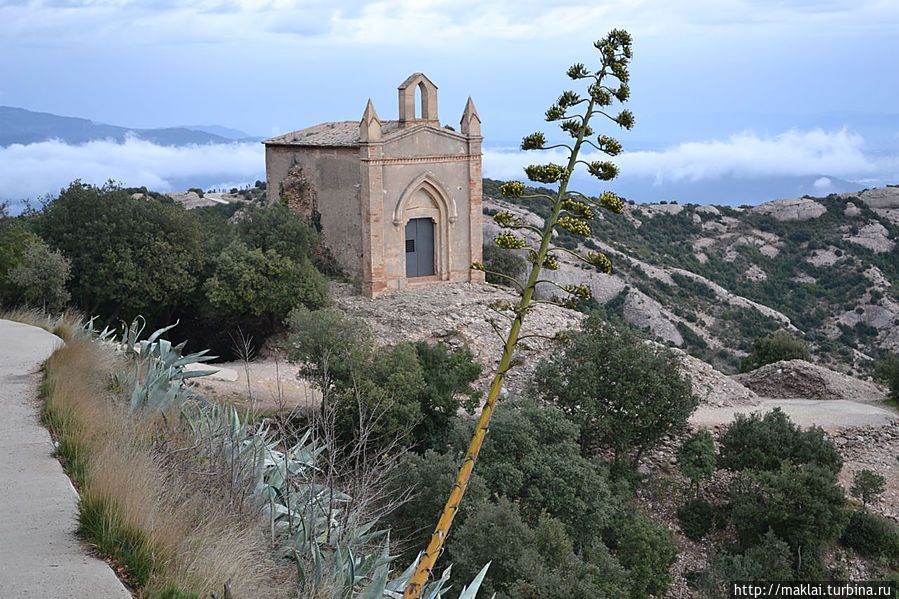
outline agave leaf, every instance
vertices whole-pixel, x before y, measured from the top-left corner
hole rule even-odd
[[[463,588],[461,593],[458,599],[475,599],[477,593],[491,563],[489,561],[480,571],[476,577],[472,581],[469,586]]]
[[[148,339],[146,343],[151,344],[159,338],[163,334],[178,325],[179,321],[176,321],[174,324],[161,328],[152,333]],[[140,330],[143,331],[143,325]]]
[[[370,584],[363,588],[357,599],[382,599],[386,591],[387,582],[389,574],[389,564],[386,563],[379,566],[376,570],[373,576]]]

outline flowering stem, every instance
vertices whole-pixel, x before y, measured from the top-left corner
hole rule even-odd
[[[553,230],[555,229],[567,190],[568,180],[577,163],[577,159],[593,109],[595,100],[591,98],[578,134],[577,140],[571,152],[567,169],[568,175],[561,179],[558,193],[553,202],[553,211],[545,223],[540,246],[509,331],[499,365],[457,478],[430,542],[419,564],[404,593],[404,599],[417,599],[429,577],[440,553],[469,481],[503,385],[505,376],[510,367],[525,316],[530,306],[542,266],[549,250]]]

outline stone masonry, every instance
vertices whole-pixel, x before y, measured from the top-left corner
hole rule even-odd
[[[361,121],[329,122],[265,140],[268,196],[312,217],[319,217],[325,243],[345,271],[362,286],[363,292],[371,298],[395,289],[454,281],[483,282],[484,272],[470,270],[470,263],[482,261],[481,121],[470,97],[464,108],[459,131],[440,125],[437,112],[437,88],[424,74],[414,73],[399,86],[399,120],[381,121],[369,99]],[[419,272],[406,264],[410,249],[409,226],[412,220],[426,223],[428,232],[417,263],[425,265]]]

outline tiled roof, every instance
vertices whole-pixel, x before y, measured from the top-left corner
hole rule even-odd
[[[353,146],[359,144],[359,137],[360,125],[359,121],[345,121],[341,122],[328,122],[268,139],[262,142],[266,144],[308,145],[319,146]]]
[[[356,146],[360,144],[360,121],[344,121],[342,122],[328,122],[304,129],[274,137],[263,141],[262,144],[285,145],[318,146]],[[389,120],[381,122],[382,136],[387,136],[402,129],[398,120]]]

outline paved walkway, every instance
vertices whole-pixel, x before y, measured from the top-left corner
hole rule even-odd
[[[63,341],[42,329],[0,319],[0,455],[0,598],[79,599],[130,599],[130,595],[105,562],[88,555],[89,551],[76,537],[77,494],[52,453],[53,449],[49,434],[38,422],[37,389],[40,365]]]

